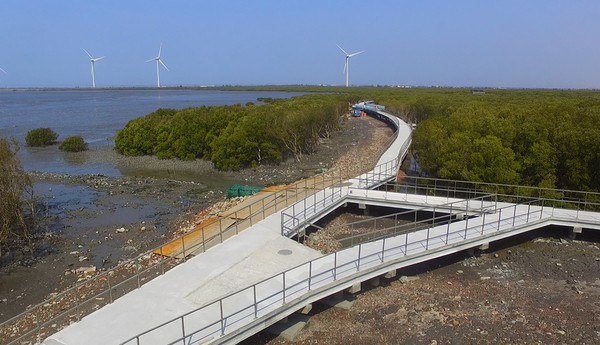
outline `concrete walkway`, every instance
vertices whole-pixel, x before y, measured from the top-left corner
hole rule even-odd
[[[321,256],[322,254],[285,237],[281,237],[281,210],[273,209],[274,213],[257,222],[247,229],[187,261],[119,299],[49,337],[42,343],[48,345],[103,344],[118,344],[139,333],[214,301],[227,294],[252,285],[260,281]],[[395,177],[396,172],[410,145],[410,127],[392,115],[382,114],[398,125],[400,129],[395,139],[384,153],[381,159],[386,160],[393,156],[393,162],[377,168],[371,172],[350,181],[349,185],[364,186],[372,186]],[[169,327],[163,328],[147,339],[151,344],[165,344],[172,340],[174,332],[181,331],[181,325],[173,329]],[[397,155],[404,150],[399,159]]]
[[[366,174],[338,185],[328,187],[284,210],[276,211],[242,232],[209,249],[112,303],[53,335],[45,341],[46,345],[105,344],[168,344],[235,343],[265,328],[306,305],[365,281],[399,268],[474,247],[550,224],[587,227],[600,230],[600,213],[545,208],[543,203],[518,204],[500,203],[490,198],[470,200],[367,190],[395,176],[400,160],[393,163],[383,165]],[[366,203],[402,208],[435,208],[448,213],[462,212],[471,216],[462,220],[456,219],[445,224],[358,245],[326,256],[287,238],[304,227],[308,219],[313,220],[345,202]],[[410,128],[406,136],[398,135],[393,144],[397,157],[404,155],[410,143]]]

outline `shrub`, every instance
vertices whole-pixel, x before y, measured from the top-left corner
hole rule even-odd
[[[63,151],[72,152],[78,152],[87,150],[87,145],[84,141],[84,139],[80,136],[69,136],[59,145],[59,149]]]
[[[2,197],[0,199],[0,256],[2,256],[3,250],[12,246],[20,242],[26,241],[30,246],[31,238],[31,233],[27,226],[26,217],[26,213],[24,207],[24,198],[28,191],[31,191],[31,180],[23,170],[17,155],[18,147],[14,140],[12,143],[0,137],[0,194]]]
[[[54,144],[59,136],[50,128],[38,128],[28,132],[26,136],[26,145],[34,147],[46,146]]]

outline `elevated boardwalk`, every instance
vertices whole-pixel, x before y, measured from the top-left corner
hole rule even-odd
[[[573,227],[577,232],[583,228],[600,230],[600,213],[589,211],[600,209],[600,205],[589,201],[588,196],[569,200],[494,193],[475,192],[440,187],[423,180],[425,186],[413,189],[399,185],[396,191],[370,190],[393,180],[410,144],[410,126],[388,114],[379,111],[377,116],[390,117],[389,121],[397,121],[397,136],[376,168],[356,178],[335,183],[305,197],[283,209],[274,208],[274,212],[223,242],[197,255],[121,298],[44,340],[45,345],[97,344],[177,344],[236,343],[269,326],[311,303],[370,279],[393,272],[399,268],[478,246],[544,226],[554,224]],[[413,231],[404,231],[373,241],[359,244],[332,254],[324,255],[293,240],[320,218],[349,203],[445,214],[444,223],[434,221]]]

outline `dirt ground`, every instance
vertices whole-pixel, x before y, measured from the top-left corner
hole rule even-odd
[[[165,243],[179,233],[179,229],[185,227],[196,214],[216,203],[217,207],[227,207],[223,190],[198,182],[190,181],[190,176],[211,174],[213,180],[223,180],[262,186],[290,182],[315,174],[335,166],[351,175],[357,167],[365,167],[374,162],[392,132],[387,126],[372,118],[347,118],[341,131],[324,140],[314,154],[303,156],[300,162],[291,160],[275,166],[264,166],[237,172],[218,172],[205,162],[162,161],[149,157],[122,157],[110,152],[86,152],[87,155],[96,154],[98,160],[107,159],[136,170],[151,167],[155,172],[166,166],[170,172],[161,178],[142,176],[109,177],[100,175],[70,176],[45,173],[32,173],[33,178],[44,188],[45,197],[41,200],[45,227],[34,246],[26,252],[12,251],[0,258],[0,322],[7,320],[29,307],[42,302],[49,296],[64,290],[85,278],[78,269],[92,267],[98,272],[104,271],[127,259]],[[360,160],[356,158],[358,150],[365,153]],[[186,179],[175,180],[180,172]]]
[[[549,227],[527,235],[491,244],[490,249],[472,256],[463,253],[399,270],[396,278],[382,280],[377,288],[363,282],[363,291],[355,295],[346,294],[354,303],[351,309],[347,310],[316,304],[311,312],[308,324],[300,333],[293,344],[594,344],[600,344],[600,234],[586,231],[575,240],[567,240],[565,228]],[[292,342],[264,331],[243,342],[249,344],[286,345]]]

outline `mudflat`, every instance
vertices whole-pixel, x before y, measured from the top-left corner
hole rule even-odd
[[[372,118],[348,118],[343,124],[342,130],[321,141],[315,154],[301,156],[300,161],[290,160],[278,165],[270,165],[234,172],[221,172],[214,169],[211,163],[200,161],[192,162],[161,160],[151,157],[123,157],[108,149],[80,153],[88,162],[109,160],[131,175],[115,177],[100,175],[73,176],[47,173],[31,173],[39,190],[44,232],[38,235],[34,245],[23,252],[14,250],[3,257],[0,272],[0,322],[7,320],[49,297],[139,254],[159,246],[180,235],[199,217],[223,211],[238,203],[239,199],[225,199],[225,186],[236,183],[266,186],[292,182],[334,168],[349,177],[374,164],[393,131],[386,125]],[[210,176],[209,183],[198,182],[200,174],[206,182],[206,175]],[[0,343],[4,333],[0,329]],[[76,153],[71,159],[78,159]]]

